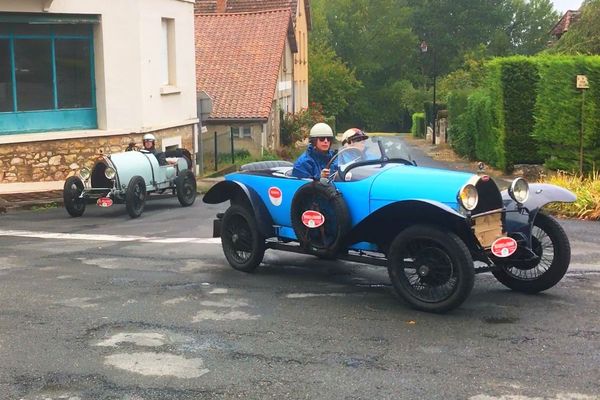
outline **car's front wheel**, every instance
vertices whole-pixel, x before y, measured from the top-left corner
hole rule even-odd
[[[126,202],[126,209],[131,218],[136,218],[140,216],[143,212],[145,206],[146,194],[146,187],[144,179],[140,176],[133,176],[128,185],[125,198]]]
[[[506,265],[492,272],[498,281],[513,290],[526,293],[536,293],[549,289],[558,283],[564,276],[569,266],[571,253],[568,237],[559,223],[553,218],[545,214],[538,213],[535,218],[532,230],[532,250],[539,257],[529,264],[514,266]]]
[[[75,176],[70,176],[65,182],[63,190],[63,199],[65,208],[69,215],[73,217],[78,217],[82,216],[85,210],[86,206],[86,202],[84,198],[81,198],[81,195],[84,189],[84,185],[81,179]]]
[[[388,261],[388,272],[393,285],[398,295],[415,308],[420,310],[439,313],[448,311],[459,306],[469,296],[474,284],[474,268],[472,258],[465,244],[457,235],[434,226],[424,225],[416,225],[407,228],[397,235],[391,244]]]
[[[245,272],[253,272],[260,264],[264,256],[265,248],[265,240],[258,228],[254,215],[245,208],[239,205],[232,205],[225,213],[222,220],[221,232],[221,236],[223,251],[228,261],[233,268]]]
[[[195,177],[193,173],[189,170],[184,170],[177,176],[175,184],[176,184],[176,190],[177,196],[181,206],[185,207],[190,206],[194,203],[197,193],[197,186]]]

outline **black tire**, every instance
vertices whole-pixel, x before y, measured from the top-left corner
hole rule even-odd
[[[126,209],[131,218],[138,218],[143,212],[145,204],[146,196],[146,187],[144,179],[140,176],[133,176],[128,185],[125,198],[126,204]]]
[[[234,269],[245,272],[252,272],[259,266],[263,259],[266,247],[265,243],[265,239],[260,232],[254,215],[244,207],[239,205],[233,205],[225,211],[222,221],[221,228],[221,239],[224,254],[230,264]]]
[[[341,194],[332,186],[315,181],[307,184],[298,189],[292,200],[291,209],[291,222],[296,236],[302,247],[309,253],[322,258],[330,259],[335,258],[344,243],[345,238],[350,228],[350,218],[347,206]],[[320,227],[310,228],[302,223],[302,214],[310,209],[323,214],[325,221]]]
[[[532,232],[532,250],[540,258],[526,266],[511,266],[505,265],[491,272],[498,281],[512,290],[532,294],[549,289],[558,283],[564,276],[570,263],[571,253],[569,240],[561,225],[552,217],[542,213],[538,213],[534,221]]]
[[[455,308],[462,304],[469,295],[474,285],[474,268],[473,261],[468,249],[462,240],[454,233],[430,225],[416,225],[407,228],[397,235],[391,244],[388,260],[388,273],[397,294],[413,307],[423,311],[439,313],[445,312]]]
[[[80,197],[80,196],[84,189],[84,185],[82,181],[79,177],[73,176],[68,178],[65,182],[63,189],[63,199],[65,208],[69,215],[73,217],[79,217],[83,215],[85,211],[86,205],[86,200]]]
[[[197,186],[195,177],[193,173],[189,170],[185,170],[180,172],[175,181],[176,189],[177,196],[181,206],[186,207],[190,206],[194,203],[197,193]]]

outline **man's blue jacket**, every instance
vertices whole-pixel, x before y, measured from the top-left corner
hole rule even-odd
[[[298,178],[309,178],[318,180],[321,176],[321,170],[325,168],[328,162],[330,161],[334,154],[332,150],[330,150],[326,153],[322,153],[315,149],[314,145],[309,144],[306,150],[296,161],[293,168],[292,175]],[[337,158],[329,168],[332,173],[337,170]]]

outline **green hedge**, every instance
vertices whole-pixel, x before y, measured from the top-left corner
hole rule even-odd
[[[449,92],[448,99],[448,141],[459,155],[471,159],[475,159],[475,131],[471,129],[468,125],[469,116],[467,115],[468,103],[468,98],[470,91],[465,90]]]
[[[483,88],[469,95],[465,106],[464,93],[451,94],[449,98],[449,137],[453,146],[459,154],[478,159],[509,172],[516,163],[544,163],[548,168],[577,171],[579,163],[579,134],[582,122],[582,92],[575,87],[576,76],[580,74],[587,75],[590,87],[586,90],[583,111],[584,139],[584,171],[598,170],[600,160],[600,56],[547,56],[498,58],[486,63],[486,79]]]
[[[598,168],[600,160],[600,56],[545,56],[538,58],[540,81],[535,112],[537,122],[534,131],[535,136],[540,148],[539,152],[548,168],[575,171],[579,171],[579,140],[582,123],[582,92],[576,88],[576,75],[586,75],[588,79],[590,88],[585,91],[585,101],[583,111],[584,143],[584,170],[588,172]]]
[[[425,114],[423,113],[414,113],[412,116],[412,121],[411,132],[413,136],[413,137],[424,138],[426,133],[425,126]]]

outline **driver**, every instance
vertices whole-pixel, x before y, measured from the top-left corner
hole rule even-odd
[[[311,128],[309,136],[309,144],[305,152],[298,158],[293,167],[292,176],[299,178],[309,178],[317,180],[321,178],[328,178],[330,170],[337,171],[337,160],[333,160],[333,164],[326,168],[335,153],[331,150],[331,146],[334,136],[333,132],[330,126],[324,123],[317,123]]]
[[[156,142],[156,138],[154,134],[148,133],[143,136],[143,149],[148,152],[152,154],[157,158],[159,165],[175,164],[178,160],[175,158],[167,158],[165,153],[157,151],[155,146]]]
[[[365,132],[358,128],[350,128],[343,133],[342,140],[342,144],[343,146],[339,153],[339,164],[342,165],[352,162],[364,157],[365,145],[364,141],[369,138],[368,137]]]

